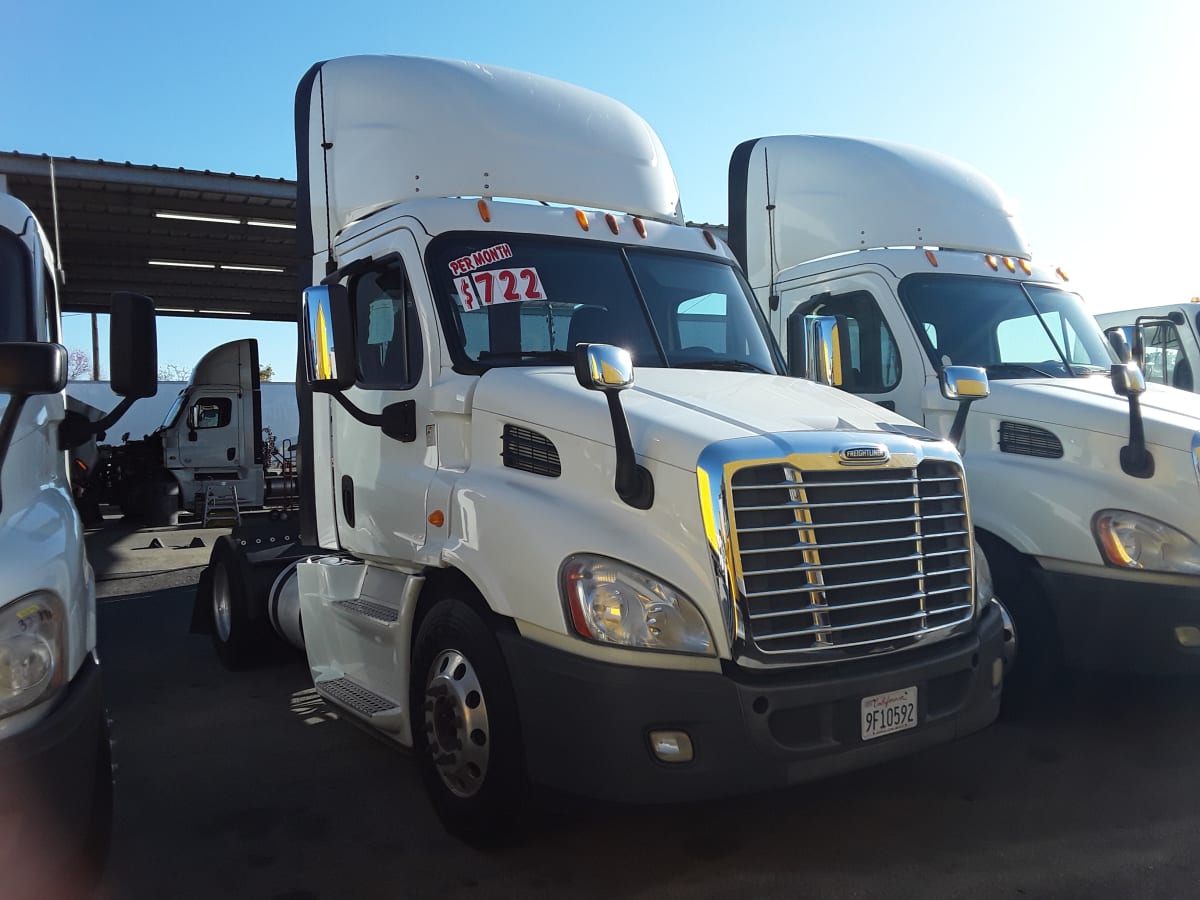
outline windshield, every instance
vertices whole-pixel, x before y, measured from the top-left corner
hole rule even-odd
[[[179,393],[169,409],[162,423],[161,428],[169,428],[173,426],[186,399],[187,392],[186,388]]]
[[[1108,372],[1115,358],[1098,325],[1078,295],[1047,286],[984,277],[924,274],[905,277],[900,286],[901,302],[936,367],[959,365],[984,367],[992,378],[1068,377]]]
[[[575,344],[582,342],[608,343],[627,348],[638,367],[677,367],[780,373],[777,352],[742,277],[732,265],[707,257],[615,245],[551,239],[535,235],[448,234],[430,247],[430,269],[438,279],[439,304],[456,366],[475,373],[493,366],[571,364]]]
[[[27,249],[16,237],[0,229],[0,342],[19,341],[29,341],[34,339],[30,314],[31,305],[30,288],[30,262]]]

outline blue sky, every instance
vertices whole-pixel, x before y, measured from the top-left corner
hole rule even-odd
[[[689,219],[726,222],[725,178],[730,151],[742,140],[775,133],[826,133],[900,141],[956,156],[987,172],[1015,201],[1037,258],[1065,267],[1094,310],[1185,300],[1200,293],[1195,267],[1200,183],[1194,135],[1200,90],[1195,59],[1200,3],[1151,0],[1135,3],[1012,0],[1003,4],[857,2],[563,2],[340,3],[99,3],[50,1],[9,5],[0,37],[0,75],[6,87],[0,121],[0,145],[9,150],[294,178],[292,109],[295,84],[315,60],[357,53],[400,53],[461,58],[524,69],[577,83],[620,99],[644,116],[660,134],[675,169]],[[162,320],[159,361],[189,367],[206,346],[259,331],[262,360],[291,375],[294,331],[289,328]],[[87,347],[86,316],[67,322],[68,343]]]

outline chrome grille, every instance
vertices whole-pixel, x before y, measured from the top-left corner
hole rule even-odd
[[[928,459],[915,468],[801,471],[783,463],[740,469],[731,480],[734,521],[748,639],[763,655],[817,655],[833,659],[860,656],[899,648],[968,620],[972,614],[969,524],[960,468],[951,463]]]

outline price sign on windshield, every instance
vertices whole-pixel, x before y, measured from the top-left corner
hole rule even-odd
[[[466,311],[501,303],[533,301],[543,301],[547,299],[536,270],[532,267],[523,267],[475,271],[455,278],[457,297],[461,307]]]

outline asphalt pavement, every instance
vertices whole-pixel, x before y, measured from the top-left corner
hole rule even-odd
[[[1193,682],[1078,676],[1062,682],[1036,721],[1002,721],[983,733],[906,759],[784,792],[687,806],[620,807],[546,795],[531,797],[533,826],[516,846],[486,853],[469,848],[445,834],[425,798],[412,759],[344,722],[315,695],[299,655],[244,674],[222,670],[206,636],[188,634],[194,585],[207,550],[195,561],[164,546],[169,567],[137,573],[111,568],[100,584],[100,652],[116,741],[116,805],[113,850],[101,900],[220,897],[308,900],[344,898],[781,897],[1200,897],[1200,796],[1196,749],[1200,742],[1200,686]]]

